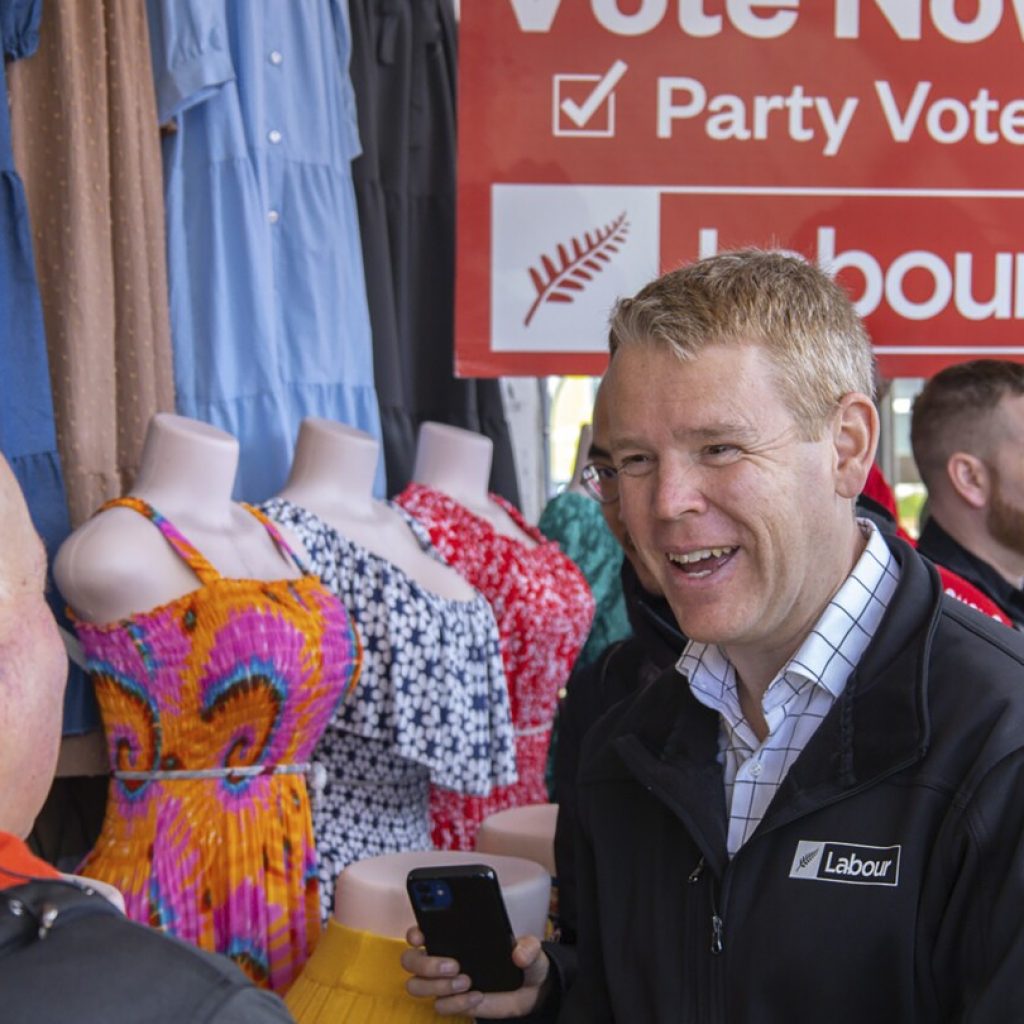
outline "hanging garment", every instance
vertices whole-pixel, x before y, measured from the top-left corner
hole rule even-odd
[[[454,375],[455,183],[456,171],[456,27],[451,0],[350,0],[353,42],[351,69],[363,154],[352,163],[374,341],[374,365],[381,410],[388,494],[400,492],[412,476],[418,427],[424,420],[447,423],[487,435],[495,443],[490,488],[518,504],[518,485],[505,409],[498,380],[457,380]]]
[[[113,776],[102,834],[79,872],[114,885],[124,894],[128,916],[234,959],[256,982],[283,992],[315,946],[320,927],[316,862],[305,776],[312,751],[343,693],[358,675],[359,644],[344,606],[312,575],[274,581],[224,578],[171,524],[141,500],[127,497],[110,503],[147,515],[200,580],[196,590],[156,608],[107,625],[75,622],[103,716]],[[284,553],[291,555],[274,525],[255,512]]]
[[[400,965],[400,958],[407,945],[404,940],[377,935],[345,926],[332,919],[328,923],[318,947],[302,973],[285,997],[286,1005],[298,1024],[465,1024],[471,1024],[471,1018],[460,1016],[438,1016],[431,1000],[411,997],[404,988],[409,976]]]
[[[381,854],[431,848],[428,795],[430,782],[456,792],[482,795],[515,781],[515,742],[497,627],[491,607],[481,594],[467,601],[444,598],[432,592],[384,558],[351,541],[310,511],[277,498],[262,507],[271,518],[290,529],[306,548],[310,567],[345,604],[364,642],[361,678],[351,700],[340,706],[313,755],[326,768],[326,782],[314,805],[314,831],[320,863],[321,896],[325,918],[331,913],[335,880],[347,864]],[[407,522],[423,550],[438,558],[423,527],[397,506],[391,506]]]
[[[33,254],[29,215],[23,183],[15,168],[5,70],[13,73],[38,48],[41,0],[0,0],[0,40],[6,63],[0,73],[0,307],[0,450],[9,462],[24,495],[34,526],[46,546],[49,564],[70,529],[63,475],[58,450],[44,325]],[[65,719],[72,731],[81,731],[97,723],[96,710],[78,672],[73,671],[65,697]],[[56,598],[51,602],[58,617],[63,613]]]
[[[59,524],[52,535],[41,528],[51,556],[72,527],[82,523],[103,501],[126,490],[138,466],[146,425],[155,412],[173,410],[174,404],[167,298],[161,162],[145,11],[133,0],[81,0],[46,4],[36,55],[10,67],[11,131],[15,160],[25,182],[52,376],[43,369],[40,379],[51,397],[68,503],[59,499]],[[93,693],[80,669],[71,665],[65,694],[63,731],[67,735],[97,730],[101,724]],[[94,808],[82,804],[77,812],[87,817]]]
[[[379,416],[374,388],[370,328],[350,163],[360,150],[354,102],[347,71],[350,45],[346,0],[307,0],[303,4],[273,0],[147,0],[159,120],[177,127],[165,136],[164,157],[172,327],[178,412],[225,428],[242,442],[236,494],[255,499],[267,497],[283,485],[301,418],[315,416],[341,421],[379,437]]]
[[[11,116],[15,158],[24,179],[30,210],[52,373],[58,437],[73,526],[79,525],[107,499],[124,492],[137,470],[147,424],[154,413],[174,410],[174,397],[167,295],[161,156],[145,9],[135,0],[78,0],[45,4],[39,50],[32,60],[11,68]]]
[[[576,667],[582,667],[592,662],[607,646],[629,635],[631,631],[620,577],[623,558],[622,548],[608,528],[598,503],[586,495],[567,490],[558,494],[546,504],[537,526],[548,539],[555,540],[586,577],[595,601],[595,614],[587,640],[577,660]]]
[[[396,501],[421,522],[441,556],[488,599],[497,621],[515,731],[518,783],[495,790],[489,797],[467,797],[434,786],[430,795],[434,843],[441,848],[473,849],[479,824],[488,814],[511,807],[546,802],[545,761],[558,695],[585,640],[595,606],[584,576],[569,558],[525,521],[516,508],[496,495],[490,496],[536,544],[534,548],[496,531],[492,524],[437,490],[411,483]]]

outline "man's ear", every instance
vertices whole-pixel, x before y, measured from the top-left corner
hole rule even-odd
[[[873,401],[863,393],[850,393],[842,397],[833,420],[833,431],[832,438],[835,449],[835,467],[836,493],[845,498],[856,499],[865,486],[875,456],[879,434],[879,417]]]
[[[988,503],[991,490],[991,476],[983,461],[976,456],[966,452],[955,452],[949,456],[946,465],[946,474],[955,493],[972,508],[979,509],[984,508]]]

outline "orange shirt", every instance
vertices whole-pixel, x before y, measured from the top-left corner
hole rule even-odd
[[[8,833],[0,831],[0,890],[22,884],[29,878],[57,878],[61,875],[55,868],[33,855],[23,841]]]

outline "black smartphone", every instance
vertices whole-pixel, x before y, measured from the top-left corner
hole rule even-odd
[[[458,961],[462,972],[469,976],[474,990],[485,992],[512,991],[522,986],[523,972],[511,959],[515,939],[494,868],[481,864],[459,864],[412,869],[407,876],[407,889],[418,925],[425,938],[426,951],[433,956],[449,957]]]

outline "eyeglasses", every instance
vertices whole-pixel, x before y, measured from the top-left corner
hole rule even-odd
[[[588,463],[582,470],[581,482],[588,495],[604,505],[617,501],[619,496],[618,475],[614,467],[606,464]]]

